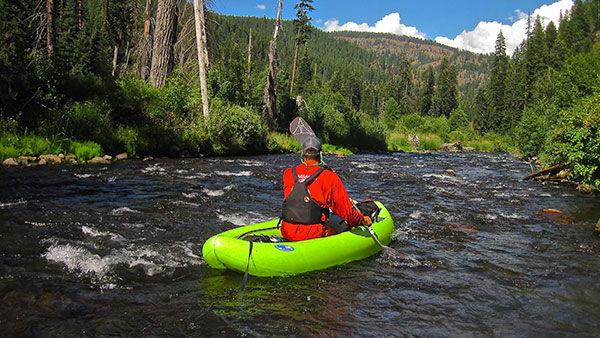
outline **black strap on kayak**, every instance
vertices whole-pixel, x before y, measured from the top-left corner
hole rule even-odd
[[[270,230],[274,230],[279,229],[279,222],[278,225],[275,227],[271,227],[259,229],[252,230],[244,233],[238,236],[237,239],[244,239],[247,235],[258,232]]]
[[[243,293],[246,285],[249,269],[250,260],[253,247],[253,243],[251,240],[249,243],[249,252],[247,265],[242,282],[242,284],[240,294],[240,311],[243,307]]]

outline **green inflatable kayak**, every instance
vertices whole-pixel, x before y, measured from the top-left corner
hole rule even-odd
[[[265,222],[241,227],[218,234],[208,239],[203,246],[203,257],[207,264],[213,268],[220,269],[229,269],[244,273],[248,266],[248,274],[256,276],[276,276],[293,275],[315,270],[323,269],[368,257],[381,251],[381,247],[373,238],[366,227],[361,226],[334,236],[295,242],[253,242],[248,265],[250,242],[244,239],[252,235],[281,236],[281,232],[277,227],[278,219]],[[393,221],[388,211],[380,202],[376,202],[381,209],[372,227],[384,245],[389,245],[394,231]]]

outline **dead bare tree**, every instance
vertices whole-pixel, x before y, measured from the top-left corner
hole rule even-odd
[[[204,118],[208,118],[209,116],[208,95],[206,79],[206,71],[208,56],[206,45],[206,30],[204,14],[204,0],[194,0],[194,12],[196,33],[197,49],[200,83],[201,87],[202,105],[203,114]]]
[[[52,60],[54,47],[53,42],[54,38],[53,33],[53,29],[54,15],[53,17],[54,9],[54,0],[46,0],[46,17],[47,15],[46,24],[46,39],[47,59],[49,64],[51,64]]]
[[[140,77],[143,80],[147,80],[149,73],[149,66],[151,57],[152,49],[152,35],[150,34],[151,26],[151,8],[152,0],[145,0],[144,21],[144,29],[142,38],[140,44],[139,43],[138,56],[139,63],[138,65]]]
[[[269,48],[269,67],[267,75],[267,79],[264,92],[264,97],[265,113],[275,126],[277,121],[276,102],[276,93],[277,89],[276,78],[276,70],[277,66],[276,57],[276,47],[279,28],[281,25],[281,20],[282,0],[279,1],[277,16],[272,40],[270,41]]]

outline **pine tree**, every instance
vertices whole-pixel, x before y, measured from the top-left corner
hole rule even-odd
[[[438,116],[444,116],[448,117],[452,111],[458,106],[457,79],[457,75],[455,65],[449,62],[448,58],[444,58],[439,68],[436,85],[436,89],[432,105],[433,115]]]
[[[490,79],[489,94],[490,103],[494,109],[491,115],[490,113],[489,129],[501,132],[507,131],[509,127],[507,120],[508,111],[507,110],[507,99],[506,95],[509,60],[506,54],[506,43],[502,31],[500,31],[497,37],[492,69]]]
[[[432,66],[428,66],[424,74],[424,78],[422,84],[420,95],[420,101],[419,110],[421,115],[425,116],[430,115],[431,111],[433,98],[435,89],[435,75]]]
[[[313,0],[300,0],[300,2],[293,7],[297,10],[296,16],[297,18],[293,20],[294,25],[296,28],[295,46],[293,66],[291,82],[290,89],[290,95],[293,95],[294,84],[296,72],[296,68],[298,57],[298,53],[300,45],[305,45],[307,40],[308,40],[311,28],[310,23],[312,18],[308,16],[308,12],[314,10],[314,6],[312,4]]]

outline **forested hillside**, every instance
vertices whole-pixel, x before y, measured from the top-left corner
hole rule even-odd
[[[417,74],[424,72],[429,66],[435,67],[439,66],[444,58],[448,58],[450,62],[456,65],[458,78],[459,94],[471,96],[484,81],[488,79],[491,66],[491,55],[474,53],[460,50],[440,44],[435,41],[391,34],[383,33],[351,32],[334,32],[330,34],[336,38],[350,41],[367,50],[376,52],[380,55],[397,55],[406,58],[411,64]]]
[[[545,163],[572,162],[572,175],[599,186],[598,98],[600,87],[599,0],[576,1],[571,12],[565,13],[559,25],[542,25],[538,18],[532,18],[527,38],[513,56],[506,55],[504,37],[499,34],[494,55],[478,55],[443,47],[433,42],[379,34],[321,32],[310,25],[310,11],[319,1],[299,0],[286,6],[298,5],[297,18],[288,22],[265,18],[224,16],[213,12],[203,1],[159,0],[128,0],[113,2],[101,0],[18,0],[0,2],[0,132],[0,159],[45,153],[73,152],[83,161],[97,154],[126,151],[133,155],[176,156],[293,151],[298,147],[285,132],[288,122],[297,114],[306,118],[325,143],[358,151],[389,150],[438,150],[442,143],[459,141],[478,150],[510,150],[528,157],[540,157]]]

